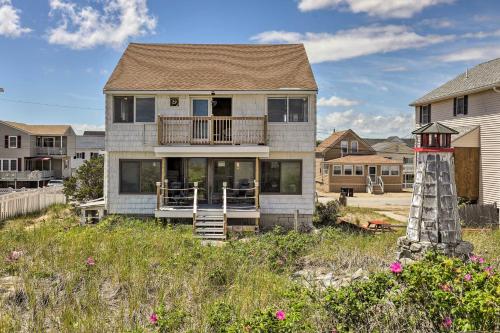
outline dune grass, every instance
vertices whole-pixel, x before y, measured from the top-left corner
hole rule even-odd
[[[234,308],[238,317],[247,317],[259,309],[284,306],[287,291],[298,283],[291,278],[292,273],[305,267],[323,266],[335,272],[354,271],[361,268],[370,272],[384,270],[394,258],[396,239],[402,232],[374,236],[348,233],[328,228],[314,234],[283,233],[275,232],[228,242],[221,246],[205,246],[193,237],[190,226],[161,225],[154,220],[142,220],[112,216],[94,226],[79,227],[76,216],[65,206],[53,206],[41,217],[31,216],[12,220],[0,225],[0,278],[18,278],[14,292],[0,292],[0,332],[20,331],[93,332],[155,331],[148,321],[149,314],[162,305],[169,311],[174,310],[181,313],[176,332],[209,332],[208,314],[218,302],[224,302]],[[487,258],[498,260],[500,232],[471,233],[465,237],[478,245]],[[14,250],[24,253],[18,260],[3,260]],[[94,258],[95,265],[87,265],[88,257]],[[316,320],[317,329],[322,329],[320,320]]]

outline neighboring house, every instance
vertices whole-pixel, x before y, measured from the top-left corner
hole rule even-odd
[[[357,192],[365,192],[377,194],[387,192],[399,192],[402,188],[402,170],[403,160],[393,160],[376,155],[376,151],[368,144],[366,140],[361,138],[354,131],[350,130],[335,132],[319,144],[316,150],[316,171],[319,175],[316,180],[321,184],[319,186],[322,191],[329,192],[343,192],[351,196]]]
[[[105,200],[108,213],[154,215],[161,218],[192,218],[197,233],[214,238],[224,237],[227,228],[235,225],[250,224],[254,229],[256,223],[264,227],[278,225],[293,226],[294,222],[311,224],[314,207],[314,159],[317,87],[303,45],[252,45],[130,44],[126,50],[104,88],[106,99],[106,117]],[[156,182],[161,182],[161,188],[157,188]]]
[[[75,133],[70,125],[32,125],[7,121],[0,121],[0,134],[4,139],[4,143],[0,149],[0,187],[35,187],[42,186],[51,179],[67,178],[71,175],[70,156],[74,156],[75,146]]]
[[[500,75],[500,58],[477,65],[411,103],[410,105],[415,107],[416,117],[416,127],[432,122],[439,122],[456,130],[460,133],[452,137],[452,147],[454,147],[455,163],[455,174],[458,196],[484,203],[500,203]]]
[[[402,161],[403,163],[402,177],[403,181],[403,188],[412,188],[414,180],[414,149],[414,140],[403,140],[397,137],[390,137],[382,141],[372,144],[372,148],[376,151],[377,154],[390,159]]]
[[[105,131],[86,131],[81,135],[76,135],[76,143],[75,154],[71,163],[72,170],[74,171],[80,167],[84,162],[94,157],[104,154],[105,144]]]

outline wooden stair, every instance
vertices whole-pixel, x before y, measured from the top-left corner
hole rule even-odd
[[[381,185],[376,183],[374,183],[373,186],[372,194],[378,195],[380,194],[384,194],[384,190],[383,192]]]
[[[196,216],[194,223],[194,230],[196,237],[203,239],[218,240],[226,240],[226,235],[224,225],[224,217],[221,210],[220,212],[216,211],[217,212],[206,213],[200,212]]]

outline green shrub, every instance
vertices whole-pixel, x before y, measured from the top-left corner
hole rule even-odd
[[[481,330],[492,331],[499,328],[498,311],[500,304],[500,278],[486,264],[477,262],[464,263],[459,260],[433,254],[429,254],[423,261],[405,267],[401,274],[384,273],[373,275],[368,281],[356,282],[337,291],[332,289],[328,290],[324,299],[324,305],[340,330],[359,330],[361,326],[368,330],[374,330],[368,327],[374,316],[380,316],[379,321],[383,322],[387,320],[384,312],[372,311],[377,307],[383,307],[390,303],[397,308],[405,309],[413,308],[414,317],[400,318],[406,326],[413,326],[416,321],[426,319],[435,331],[445,331],[452,328],[459,331]]]
[[[167,310],[165,306],[161,305],[155,312],[156,318],[157,316],[157,321],[151,323],[156,327],[157,327],[159,332],[165,333],[170,332],[179,331],[182,326],[185,322],[187,318],[187,313],[181,309],[177,308],[174,308]]]
[[[326,204],[318,202],[315,208],[315,212],[313,218],[313,224],[318,227],[323,226],[335,225],[335,224],[340,213],[340,206],[338,200],[330,200]]]
[[[235,317],[235,312],[232,306],[226,303],[222,302],[215,302],[211,307],[208,312],[207,318],[209,327],[211,332],[222,333],[231,332],[231,328],[232,324],[236,322]]]

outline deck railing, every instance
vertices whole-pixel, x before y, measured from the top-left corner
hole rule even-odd
[[[201,144],[206,145],[217,144],[221,145],[246,144],[265,145],[267,138],[267,116],[260,117],[256,116],[252,117],[226,116],[158,116],[158,145],[183,144]]]
[[[67,151],[67,148],[65,147],[37,147],[39,146],[35,147],[35,153],[38,155],[66,155]]]
[[[15,181],[13,180],[24,181],[29,181],[48,180],[54,176],[54,170],[36,170],[34,171],[0,171],[0,179],[5,180],[10,180]]]
[[[384,192],[384,184],[383,180],[381,176],[378,176],[377,181],[378,185],[379,185],[382,192],[383,194]]]

